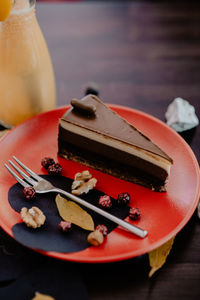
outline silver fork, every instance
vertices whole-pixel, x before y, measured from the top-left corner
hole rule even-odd
[[[9,162],[12,166],[22,177],[21,179],[6,163],[5,166],[8,170],[23,187],[28,187],[33,186],[37,194],[38,193],[47,193],[51,192],[60,193],[64,195],[70,199],[84,206],[101,215],[119,225],[129,231],[142,238],[146,237],[147,233],[147,231],[140,228],[127,222],[122,220],[103,210],[74,195],[59,188],[55,187],[48,181],[39,176],[22,163],[21,161],[14,156],[13,155],[13,159],[31,176],[29,176],[24,172],[15,164],[10,160],[9,161]]]

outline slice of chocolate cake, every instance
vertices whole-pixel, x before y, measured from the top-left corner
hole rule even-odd
[[[170,168],[173,162],[171,158],[149,139],[128,122],[106,106],[100,99],[93,95],[89,95],[80,100],[74,99],[71,101],[72,107],[62,117],[59,121],[58,150],[58,154],[63,157],[91,167],[119,178],[125,180],[133,182],[149,188],[156,191],[165,191],[168,177],[170,172]]]

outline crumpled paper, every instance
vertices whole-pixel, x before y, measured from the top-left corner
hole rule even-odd
[[[195,113],[195,109],[188,101],[178,97],[173,100],[169,105],[165,114],[166,120],[168,125],[172,127],[175,131],[180,132],[187,130],[189,130],[199,125],[199,121]]]

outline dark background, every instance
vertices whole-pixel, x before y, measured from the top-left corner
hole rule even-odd
[[[47,41],[54,66],[57,88],[57,106],[69,104],[71,97],[81,98],[84,94],[89,81],[99,85],[100,96],[104,102],[124,105],[141,110],[165,121],[165,112],[170,102],[178,96],[187,99],[195,108],[200,119],[200,4],[196,2],[182,1],[155,2],[147,1],[87,2],[80,1],[75,3],[37,4],[37,16]],[[56,300],[63,299],[87,299],[87,290],[90,299],[98,300],[151,299],[149,300],[188,299],[200,299],[200,226],[196,211],[190,221],[176,237],[174,245],[165,265],[150,279],[148,278],[149,266],[147,255],[121,262],[108,264],[79,264],[59,261],[43,256],[21,246],[11,239],[2,230],[0,237],[0,261],[1,267],[0,278],[1,282],[0,299],[25,299],[30,299],[30,291],[38,289],[52,295],[52,290],[61,296],[57,296]],[[199,162],[200,160],[200,127],[198,127],[192,141],[191,146]],[[26,286],[28,296],[24,298],[20,296]]]

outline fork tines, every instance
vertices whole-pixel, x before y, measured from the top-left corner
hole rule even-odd
[[[13,158],[17,163],[19,165],[27,172],[30,176],[29,176],[18,167],[13,161],[9,160],[10,165],[17,171],[17,173],[10,168],[7,164],[4,164],[7,169],[15,178],[21,185],[25,187],[29,187],[31,185],[33,186],[37,184],[39,180],[40,182],[41,180],[41,178],[27,167],[20,161],[14,156],[13,157]],[[22,178],[21,178],[17,175],[20,174]]]

